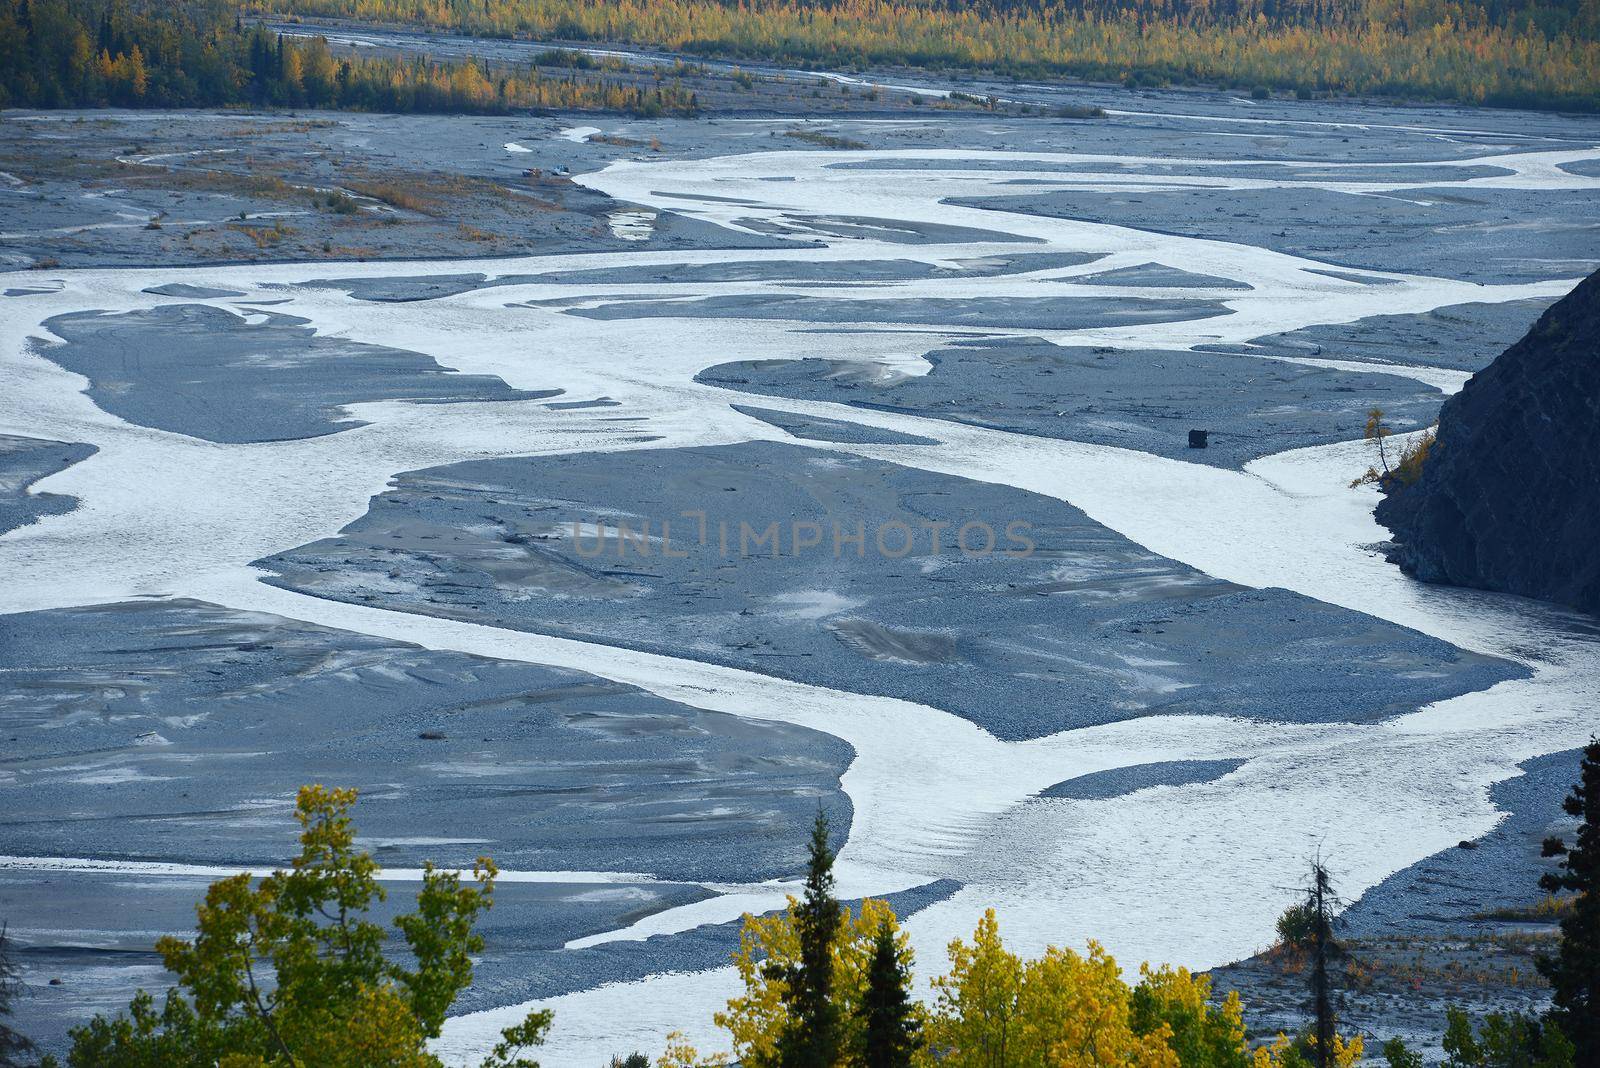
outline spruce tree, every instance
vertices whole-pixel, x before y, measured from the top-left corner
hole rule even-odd
[[[1580,820],[1575,843],[1569,847],[1560,837],[1545,840],[1543,855],[1563,858],[1558,871],[1543,874],[1539,884],[1551,893],[1574,892],[1570,910],[1561,923],[1562,938],[1557,953],[1539,959],[1539,970],[1552,985],[1552,1019],[1572,1042],[1577,1065],[1600,1065],[1600,739],[1592,739],[1586,747],[1580,769],[1580,781],[1563,803],[1563,811]]]
[[[833,952],[841,924],[842,909],[834,894],[833,866],[835,855],[829,843],[829,823],[825,813],[819,808],[811,835],[804,896],[793,912],[799,944],[798,962],[779,975],[787,985],[785,999],[789,1021],[780,1038],[777,1051],[778,1068],[833,1068],[841,1060],[839,1012],[833,997]]]
[[[866,1068],[909,1068],[914,1053],[920,1043],[920,1024],[910,997],[910,970],[901,963],[893,930],[887,919],[880,925],[875,935],[874,950],[867,977],[867,984],[860,1010],[863,1026],[862,1065]]]

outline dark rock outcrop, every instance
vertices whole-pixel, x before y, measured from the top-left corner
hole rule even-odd
[[[1436,444],[1414,485],[1391,485],[1375,516],[1396,535],[1390,559],[1425,581],[1490,589],[1543,599],[1600,615],[1600,275],[1599,271],[1546,311],[1527,335],[1472,378],[1441,410]]]

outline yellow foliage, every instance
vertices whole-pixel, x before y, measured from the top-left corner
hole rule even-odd
[[[799,962],[799,937],[792,915],[799,902],[791,895],[787,912],[768,916],[746,915],[733,961],[744,985],[745,993],[728,1001],[727,1011],[715,1015],[716,1024],[731,1033],[736,1058],[747,1068],[775,1064],[778,1040],[788,1019],[784,999],[788,984],[767,974],[768,965],[786,966]],[[887,922],[894,933],[903,964],[911,964],[911,952],[888,903],[875,899],[865,899],[858,913],[846,908],[842,912],[839,937],[833,953],[835,999],[840,1008],[843,1048],[854,1049],[858,1044],[860,1023],[857,1012],[865,993],[875,937],[880,925]]]
[[[1170,1015],[1215,1016],[1225,1021],[1230,1032],[1236,1033],[1238,1044],[1242,1044],[1245,1037],[1245,1027],[1242,1017],[1242,1005],[1236,991],[1230,991],[1220,1008],[1210,1004],[1212,986],[1209,976],[1190,972],[1187,968],[1163,964],[1157,969],[1146,963],[1140,966],[1141,986]]]
[[[1421,477],[1423,468],[1429,458],[1436,443],[1436,433],[1432,429],[1411,440],[1403,449],[1401,455],[1394,468],[1393,473],[1403,484],[1412,485]]]
[[[409,1003],[393,985],[361,989],[354,1013],[347,1019],[336,1021],[337,1030],[320,1037],[308,1036],[303,1048],[321,1050],[323,1068],[436,1068],[440,1062],[425,1050],[425,1035]]]
[[[1237,992],[1230,991],[1220,1005],[1213,1004],[1211,979],[1207,976],[1193,974],[1186,968],[1163,965],[1157,969],[1145,963],[1141,968],[1141,980],[1134,993],[1134,1027],[1141,1033],[1151,1033],[1160,1022],[1169,1030],[1168,1043],[1185,1065],[1212,1065],[1243,1064],[1246,1037],[1242,1006]]]
[[[1281,1032],[1271,1045],[1257,1048],[1253,1055],[1253,1068],[1282,1068],[1300,1063],[1300,1059],[1294,1055],[1294,1042]],[[1346,1040],[1335,1033],[1333,1041],[1331,1068],[1353,1068],[1361,1059],[1364,1052],[1364,1039],[1358,1035]],[[1314,1052],[1315,1038],[1308,1038],[1308,1045]]]
[[[665,1050],[656,1061],[656,1068],[722,1068],[729,1063],[726,1054],[720,1053],[708,1056],[702,1056],[682,1032],[674,1031],[667,1034]]]
[[[957,938],[949,946],[951,973],[933,981],[937,999],[928,1030],[928,1050],[941,1068],[1010,1068],[1015,1065],[1037,1065],[1052,1068],[1099,1068],[1113,1065],[1128,1068],[1178,1068],[1180,1061],[1169,1045],[1170,1030],[1164,1026],[1141,1036],[1132,1027],[1132,990],[1123,980],[1115,960],[1098,943],[1090,942],[1086,956],[1051,946],[1040,959],[1024,962],[1004,948],[992,908],[980,921],[970,945]]]
[[[304,64],[300,49],[286,49],[285,55],[283,81],[287,87],[293,91],[297,91],[302,88],[304,79]]]

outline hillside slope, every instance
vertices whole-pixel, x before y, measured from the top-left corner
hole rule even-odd
[[[1546,312],[1525,336],[1474,377],[1441,409],[1437,442],[1419,480],[1410,487],[1394,486],[1375,514],[1396,536],[1390,558],[1423,580],[1498,590],[1552,601],[1600,615],[1600,362],[1600,275],[1598,271]]]

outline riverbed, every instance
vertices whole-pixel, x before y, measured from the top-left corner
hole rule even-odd
[[[1306,857],[1321,850],[1349,899],[1500,821],[1490,790],[1526,762],[1587,740],[1600,679],[1592,622],[1514,598],[1416,584],[1381,559],[1372,490],[1349,485],[1375,458],[1361,431],[1373,406],[1402,434],[1425,429],[1445,397],[1599,263],[1600,123],[1589,119],[1144,93],[1100,119],[831,119],[826,128],[867,148],[798,148],[773,136],[793,119],[471,121],[474,151],[571,169],[608,249],[507,257],[29,269],[0,276],[1,667],[5,672],[0,905],[35,991],[18,1020],[54,1045],[70,1022],[162,980],[150,943],[181,929],[206,878],[288,859],[293,788],[312,779],[362,788],[356,822],[399,884],[425,859],[461,866],[488,852],[508,871],[486,962],[438,1046],[464,1064],[535,1002],[557,1009],[546,1065],[590,1065],[685,1031],[705,1050],[723,1047],[709,1017],[737,986],[726,959],[740,914],[780,907],[799,873],[806,825],[820,804],[835,820],[844,897],[893,895],[927,976],[990,905],[1016,950],[1100,940],[1120,959],[1215,967],[1263,948]],[[366,144],[404,140],[407,119],[361,116]],[[664,151],[620,151],[597,132]]]

